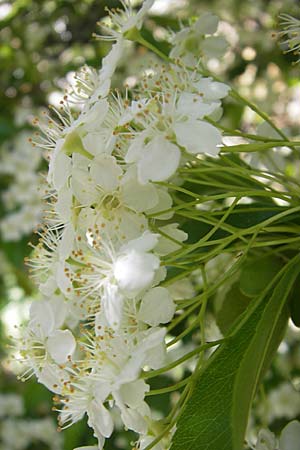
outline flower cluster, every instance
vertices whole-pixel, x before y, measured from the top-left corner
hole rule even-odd
[[[221,101],[228,93],[228,86],[174,63],[158,65],[147,71],[134,90],[121,93],[110,89],[112,77],[116,69],[126,39],[139,32],[145,14],[153,4],[153,0],[146,0],[137,14],[124,2],[124,10],[109,12],[110,27],[104,26],[105,38],[115,41],[109,54],[105,57],[100,72],[85,66],[77,76],[75,88],[63,99],[55,120],[50,114],[47,122],[37,122],[44,135],[37,144],[49,152],[47,225],[28,265],[44,299],[31,304],[29,324],[24,328],[19,344],[20,355],[29,367],[23,378],[35,374],[39,381],[55,393],[54,399],[61,429],[66,428],[87,415],[89,424],[98,440],[98,449],[102,449],[106,438],[110,437],[114,428],[112,409],[117,410],[125,427],[139,434],[137,448],[144,449],[155,439],[157,428],[145,397],[150,388],[145,381],[145,374],[152,369],[159,369],[166,364],[166,324],[172,320],[177,307],[170,291],[161,284],[169,274],[164,262],[166,256],[181,249],[188,236],[173,219],[173,200],[168,188],[169,179],[178,184],[178,169],[200,153],[216,156],[222,140],[221,132],[206,120],[206,116],[220,117]],[[159,442],[154,448],[160,450],[166,447]]]
[[[2,195],[3,200],[7,213],[0,219],[0,229],[2,238],[7,241],[17,241],[25,235],[29,235],[36,227],[40,223],[42,215],[42,205],[43,189],[41,177],[37,173],[42,159],[41,154],[27,141],[30,135],[26,132],[21,132],[13,142],[7,145],[2,154],[0,175],[14,178],[13,182],[9,184],[9,188]]]

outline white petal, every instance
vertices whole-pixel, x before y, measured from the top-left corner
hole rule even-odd
[[[37,375],[38,381],[45,386],[51,391],[60,394],[63,389],[63,381],[68,381],[68,377],[66,373],[55,364],[46,363],[42,369]]]
[[[118,238],[123,242],[127,242],[140,236],[143,231],[147,228],[148,222],[144,214],[136,213],[125,208],[120,208],[116,211],[115,220],[118,227]],[[110,224],[108,221],[107,225],[110,226]]]
[[[147,331],[145,337],[143,338],[139,344],[137,349],[137,353],[141,352],[145,352],[163,343],[165,338],[166,330],[165,328],[153,328],[148,330]]]
[[[218,151],[217,145],[221,144],[222,140],[222,136],[218,129],[212,125],[208,123],[201,121],[191,120],[186,122],[182,122],[175,124],[174,129],[177,138],[178,144],[184,147],[188,153],[195,154],[202,153],[206,153],[212,155],[217,155],[219,150]]]
[[[64,295],[68,296],[72,289],[72,284],[70,280],[66,275],[65,269],[65,265],[63,261],[60,261],[55,264],[55,279],[58,287]]]
[[[129,383],[123,384],[120,388],[120,394],[124,403],[128,406],[132,408],[136,408],[143,402],[146,392],[149,392],[150,386],[146,384],[144,380],[140,379]]]
[[[128,243],[121,247],[121,252],[125,252],[129,250],[135,250],[139,252],[146,252],[152,250],[156,245],[160,236],[160,235],[156,233],[152,233],[148,230],[146,230],[141,236],[135,239],[129,241]]]
[[[56,328],[60,328],[63,324],[66,318],[68,310],[67,303],[62,295],[53,295],[50,301],[54,316],[55,320],[55,326]]]
[[[180,244],[178,244],[172,240],[173,239],[179,242],[183,242],[188,238],[188,234],[181,230],[177,228],[179,224],[173,223],[159,228],[165,234],[160,236],[159,241],[156,247],[155,246],[155,251],[158,255],[162,256],[177,250],[181,248]],[[168,235],[171,239],[168,239]]]
[[[83,112],[81,116],[81,121],[84,125],[84,130],[90,132],[97,131],[100,127],[108,111],[109,106],[107,99],[101,99],[96,102],[93,106],[91,106],[89,110]]]
[[[84,446],[80,447],[76,447],[74,450],[100,450],[100,447],[98,446]],[[101,448],[102,450],[102,447]]]
[[[71,173],[72,164],[71,162],[71,158],[61,151],[57,154],[57,155],[54,162],[53,163],[53,183],[54,187],[58,190],[65,185],[65,184],[69,177]]]
[[[103,336],[106,332],[106,330],[109,325],[108,321],[104,312],[102,310],[96,314],[95,317],[95,332],[96,336]]]
[[[60,239],[59,246],[59,257],[63,260],[67,260],[70,255],[73,249],[74,242],[75,238],[75,232],[74,227],[72,223],[68,223],[70,224],[67,224],[63,231],[61,241]]]
[[[99,402],[93,400],[90,405],[87,412],[88,416],[88,425],[93,428],[96,437],[101,440],[103,436],[107,438],[112,435],[114,424],[113,426],[113,421],[110,414],[106,408]]]
[[[231,87],[223,83],[213,81],[211,78],[202,78],[194,84],[200,94],[201,92],[205,101],[215,101],[225,97],[228,93]]]
[[[162,189],[158,189],[157,191],[159,198],[157,205],[153,208],[149,210],[147,210],[147,214],[152,215],[159,213],[163,211],[166,211],[172,207],[173,202],[172,198],[168,192]],[[167,220],[171,218],[174,214],[174,211],[170,210],[170,211],[161,214],[157,214],[157,218],[160,220]]]
[[[100,195],[96,188],[96,186],[89,173],[84,170],[80,169],[73,169],[72,173],[71,186],[74,195],[78,201],[81,205],[88,206],[99,202]]]
[[[68,356],[72,356],[75,350],[76,346],[76,342],[74,337],[70,330],[57,330],[47,339],[47,349],[54,361],[58,363],[58,364],[62,364],[66,362],[68,358]]]
[[[49,276],[46,282],[42,283],[39,285],[39,289],[41,292],[43,294],[48,297],[49,297],[54,294],[54,293],[57,288],[57,284],[55,279],[54,276]]]
[[[102,67],[99,74],[99,86],[91,98],[96,101],[99,96],[106,96],[109,92],[110,87],[111,83],[111,78],[116,69],[119,62],[123,54],[124,48],[124,42],[121,38],[112,46],[111,50],[102,60]]]
[[[100,401],[101,403],[105,401],[111,392],[111,384],[110,382],[106,382],[101,380],[101,381],[96,384],[94,388],[94,391],[95,397],[99,403]]]
[[[124,297],[121,294],[117,286],[109,283],[105,287],[103,296],[102,297],[102,302],[104,313],[108,323],[113,329],[117,329],[119,326],[122,318],[123,306]]]
[[[152,369],[156,370],[166,365],[166,347],[164,343],[162,343],[148,350],[146,354],[145,363],[147,365]]]
[[[202,119],[204,116],[209,115],[220,105],[220,102],[212,102],[208,103],[204,102],[202,97],[200,95],[184,92],[180,96],[178,102],[176,110],[177,114],[180,115],[186,116],[190,118],[197,119]]]
[[[151,326],[156,326],[160,324],[164,324],[170,322],[174,315],[175,311],[175,305],[171,296],[169,292],[166,288],[160,287],[155,287],[147,292],[143,298],[141,303],[140,308],[138,315],[139,320],[144,322]]]
[[[280,450],[297,450],[299,449],[300,437],[300,422],[295,420],[294,420],[289,423],[286,426],[283,430],[279,441],[279,446]]]
[[[137,13],[135,18],[136,22],[135,26],[139,29],[141,28],[144,17],[148,12],[149,10],[153,5],[155,0],[145,0],[142,5],[142,6]]]
[[[43,338],[47,336],[54,330],[55,326],[55,320],[53,311],[50,302],[43,300],[38,301],[33,301],[30,307],[30,325],[29,323],[30,328],[34,330],[37,335],[41,335]]]
[[[207,57],[211,57],[218,58],[222,57],[227,50],[228,48],[228,43],[223,36],[208,36],[204,41],[202,45],[202,50],[206,55]]]
[[[141,415],[141,414],[133,409],[125,407],[121,409],[121,417],[125,427],[138,433],[144,434],[147,430],[147,424],[145,420]]]
[[[194,26],[198,32],[204,35],[209,34],[214,34],[217,30],[219,19],[217,16],[209,12],[208,12],[201,14],[201,15],[197,21]]]
[[[130,208],[135,211],[139,212],[143,212],[155,207],[159,200],[156,187],[152,183],[144,184],[140,184],[135,178],[131,178],[122,184],[122,198],[124,203]]]
[[[115,388],[118,389],[124,384],[131,382],[136,380],[140,372],[145,360],[146,356],[146,352],[140,350],[134,353],[129,359],[127,363],[122,367],[122,369],[118,375],[115,384]]]
[[[84,147],[87,151],[93,155],[98,155],[103,153],[107,154],[111,154],[116,137],[112,135],[110,139],[105,133],[101,132],[90,132],[83,137],[82,138],[82,142]]]
[[[101,186],[102,189],[107,192],[111,192],[115,190],[118,186],[120,182],[120,178],[122,174],[122,170],[116,161],[115,157],[105,154],[101,154],[92,161],[91,164],[90,173],[93,180],[97,185]]]
[[[154,278],[155,270],[158,269],[160,263],[159,258],[152,254],[138,252],[133,249],[126,254],[118,258],[114,264],[114,275],[121,289],[125,291],[129,295],[135,295],[142,290],[150,286]]]
[[[174,175],[179,165],[181,153],[178,147],[170,142],[162,136],[157,136],[148,143],[143,152],[143,154],[137,165],[138,169],[138,176],[141,183],[146,183],[149,181],[164,181]]]
[[[145,142],[146,137],[147,137],[145,133],[140,133],[131,143],[126,154],[125,159],[126,162],[130,163],[138,161],[141,157],[145,148],[144,142]]]
[[[69,222],[71,218],[72,214],[72,200],[73,198],[71,189],[69,188],[65,185],[57,192],[57,200],[55,204],[55,210],[63,221],[65,222]]]
[[[149,365],[151,368],[156,369],[162,367],[165,363],[165,355],[166,357],[164,338],[165,338],[166,330],[165,328],[153,328],[148,331],[147,335],[140,343],[134,353],[134,358],[139,359],[143,354],[143,365]]]

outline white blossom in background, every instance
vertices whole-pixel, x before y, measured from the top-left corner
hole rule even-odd
[[[8,394],[0,394],[0,416],[1,420],[4,417],[9,416],[13,416],[15,417],[20,416],[24,414],[24,407],[22,399],[19,395],[12,393]]]
[[[34,374],[40,382],[55,394],[54,400],[59,416],[59,427],[63,429],[86,417],[98,442],[96,447],[82,447],[82,450],[101,449],[113,432],[116,410],[125,428],[137,433],[137,447],[144,450],[159,434],[154,415],[145,399],[150,387],[144,378],[148,371],[161,369],[171,360],[166,343],[166,325],[173,320],[177,305],[171,290],[161,285],[169,273],[163,259],[181,249],[188,236],[172,218],[174,213],[172,196],[168,189],[168,180],[176,182],[177,170],[200,153],[217,157],[223,137],[218,129],[206,121],[207,115],[220,116],[222,99],[228,94],[229,86],[200,75],[197,71],[158,64],[138,80],[133,92],[110,91],[111,80],[121,58],[125,41],[141,28],[144,17],[155,1],[146,0],[137,13],[128,2],[122,2],[123,10],[110,11],[108,20],[100,24],[105,35],[99,37],[114,42],[99,71],[85,67],[78,73],[72,91],[64,97],[60,110],[52,108],[57,118],[50,114],[44,121],[34,120],[43,133],[33,144],[47,150],[49,160],[46,226],[40,235],[40,240],[28,262],[31,274],[38,286],[43,299],[32,305],[28,322],[17,345],[19,357],[28,367],[21,378],[25,379]],[[204,17],[185,32],[214,35],[216,18]],[[160,450],[169,449],[172,430],[153,448]],[[219,46],[213,38],[209,47]],[[212,22],[209,29],[204,28],[207,21]],[[203,37],[203,49],[208,46]]]
[[[63,450],[63,441],[62,437],[57,431],[56,426],[54,421],[48,417],[37,419],[31,419],[24,417],[25,411],[23,400],[19,395],[6,393],[8,394],[0,394],[0,450],[26,450],[30,445],[40,443],[48,449],[51,450]]]
[[[270,423],[276,419],[283,418],[291,419],[298,416],[300,412],[299,394],[294,387],[290,382],[283,382],[278,386],[274,389],[269,392],[263,405],[257,407],[257,414],[262,417]]]
[[[170,57],[176,59],[178,58],[188,65],[192,66],[200,64],[209,59],[218,59],[225,54],[228,48],[228,44],[225,38],[221,35],[217,34],[219,20],[218,17],[210,12],[207,12],[202,14],[199,18],[186,27],[183,26],[179,32],[171,32],[170,41],[173,47],[170,53]]]
[[[258,434],[258,437],[256,443],[252,449],[255,450],[298,450],[299,446],[300,438],[300,422],[296,420],[293,420],[286,425],[281,432],[279,438],[276,438],[274,433],[267,429],[261,429]]]
[[[2,198],[5,208],[5,215],[0,218],[0,232],[3,240],[10,241],[19,241],[23,236],[28,235],[34,230],[41,221],[43,212],[42,200],[44,193],[44,189],[42,179],[38,172],[42,158],[41,152],[34,148],[28,140],[30,136],[29,132],[22,132],[10,143],[3,147],[3,151],[1,156],[0,171],[1,176],[11,177],[8,189],[2,194]]]

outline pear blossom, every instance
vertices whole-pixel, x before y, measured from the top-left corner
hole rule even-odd
[[[20,342],[20,350],[24,357],[32,363],[34,371],[38,373],[49,360],[59,364],[67,362],[69,357],[74,353],[76,346],[75,338],[70,330],[63,330],[59,329],[61,323],[64,319],[62,312],[62,308],[55,310],[51,302],[44,300],[33,302],[30,309],[30,320],[27,328]]]
[[[125,428],[136,432],[138,449],[146,448],[160,432],[147,401],[150,387],[145,379],[149,371],[162,369],[170,359],[164,325],[172,322],[176,308],[172,289],[163,285],[163,281],[170,283],[166,256],[180,251],[188,237],[173,217],[177,213],[176,196],[166,181],[171,180],[175,187],[181,185],[177,170],[201,153],[217,157],[222,138],[220,131],[205,119],[222,114],[222,99],[228,94],[229,86],[200,75],[197,70],[183,69],[172,62],[167,67],[158,65],[137,82],[134,93],[127,86],[124,92],[111,90],[111,83],[127,41],[137,37],[145,16],[155,1],[145,0],[137,13],[129,2],[122,2],[123,10],[114,10],[109,13],[110,25],[100,24],[106,35],[99,37],[113,42],[111,50],[103,59],[100,71],[86,66],[75,76],[75,84],[63,101],[59,112],[53,108],[56,118],[46,116],[48,123],[38,123],[44,137],[33,143],[48,151],[49,160],[46,226],[40,236],[40,240],[28,262],[32,276],[37,283],[43,299],[32,305],[28,324],[24,328],[18,348],[23,361],[28,367],[23,379],[34,373],[39,381],[55,394],[54,401],[62,430],[86,417],[97,441],[97,446],[77,447],[82,450],[102,449],[115,428],[113,414],[117,413]],[[209,15],[182,31],[182,36],[201,36],[201,48],[205,54],[205,46],[216,47],[210,54],[219,49],[215,34],[218,19]],[[172,431],[153,447],[159,450],[169,447]],[[174,55],[186,49],[174,38]]]
[[[143,19],[154,3],[154,0],[145,0],[137,13],[135,13],[130,2],[131,1],[121,0],[121,2],[123,9],[112,10],[108,10],[109,17],[111,24],[109,26],[102,22],[100,25],[102,29],[106,32],[106,36],[100,35],[101,39],[112,40],[118,40],[125,37],[126,39],[126,34],[132,30],[136,29],[140,29],[142,27]]]
[[[202,58],[219,58],[224,55],[228,46],[227,42],[223,36],[216,35],[218,24],[218,17],[210,12],[205,12],[193,23],[188,27],[184,27],[178,32],[171,35],[170,40],[172,47],[170,54],[173,59],[180,58],[188,65],[192,65],[202,62]]]

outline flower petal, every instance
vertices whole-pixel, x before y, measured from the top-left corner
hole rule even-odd
[[[162,136],[157,136],[148,143],[144,150],[142,155],[137,164],[138,170],[138,177],[140,182],[145,184],[149,181],[164,181],[174,175],[179,165],[181,153],[178,147],[170,142]]]
[[[144,322],[151,326],[156,326],[160,324],[164,324],[170,322],[175,312],[175,305],[171,296],[169,292],[166,288],[160,287],[155,287],[147,292],[143,298],[141,303],[140,308],[138,315],[139,319]]]
[[[203,121],[190,120],[186,122],[181,122],[174,125],[174,130],[177,138],[178,144],[184,147],[188,153],[194,154],[205,153],[212,155],[217,155],[219,150],[218,151],[217,145],[221,144],[222,140],[222,136],[218,129],[212,125]]]
[[[114,427],[112,418],[108,410],[104,407],[102,403],[95,400],[93,400],[90,405],[87,412],[88,416],[88,425],[93,428],[95,436],[101,441],[102,438],[105,437],[107,438],[111,436]]]
[[[49,301],[44,300],[39,301],[33,301],[30,307],[30,321],[29,326],[39,337],[40,335],[43,339],[51,334],[55,327],[55,320],[53,311],[52,306]]]
[[[99,185],[106,192],[111,192],[115,190],[118,186],[120,182],[120,178],[122,174],[122,170],[116,161],[115,157],[103,153],[96,157],[91,163],[90,174],[95,184]]]
[[[71,331],[67,330],[57,330],[49,336],[46,346],[49,353],[55,362],[59,364],[63,364],[68,360],[68,356],[70,356],[74,353],[76,346],[76,341]]]
[[[152,254],[139,252],[134,250],[131,250],[126,254],[119,257],[114,264],[114,275],[121,289],[125,291],[129,295],[135,295],[144,289],[150,286],[154,278],[155,270],[158,269],[160,263],[159,258]]]

